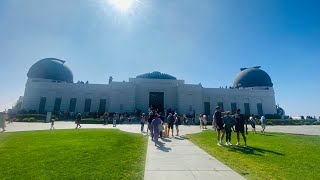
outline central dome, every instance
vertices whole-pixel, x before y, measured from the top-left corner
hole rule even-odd
[[[155,71],[151,73],[147,73],[140,75],[136,76],[136,78],[140,78],[153,79],[167,79],[176,80],[177,78],[173,76],[163,73],[156,71]]]
[[[247,87],[273,87],[273,84],[269,75],[264,71],[260,69],[260,65],[256,67],[246,68],[242,68],[241,71],[236,77],[233,84],[233,87],[237,88],[242,87],[246,88]]]
[[[57,81],[68,82],[73,82],[73,74],[69,67],[65,65],[65,61],[59,59],[53,58],[46,58],[40,60],[33,65],[32,66],[29,70],[27,74],[28,78],[35,78],[48,79]]]

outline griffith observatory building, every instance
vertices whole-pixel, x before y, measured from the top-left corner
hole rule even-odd
[[[129,113],[138,110],[146,113],[151,106],[163,112],[166,109],[174,109],[180,114],[200,114],[213,115],[216,106],[220,106],[225,111],[229,111],[233,112],[237,109],[241,109],[242,113],[247,115],[254,114],[261,116],[267,114],[277,114],[277,109],[275,99],[275,94],[270,76],[259,67],[243,68],[235,78],[232,87],[228,88],[206,88],[199,84],[186,84],[184,80],[180,80],[173,76],[159,72],[155,72],[139,75],[134,78],[129,78],[129,82],[113,82],[111,76],[108,84],[92,84],[80,82],[75,83],[73,80],[73,74],[71,70],[65,63],[65,61],[53,58],[48,58],[37,61],[30,69],[27,74],[28,79],[26,83],[24,95],[21,99],[21,103],[20,110],[31,111],[36,111],[37,113],[56,112],[72,112],[76,113],[103,112]]]

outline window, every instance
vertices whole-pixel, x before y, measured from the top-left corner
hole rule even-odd
[[[192,105],[189,105],[189,112],[193,111],[192,110]]]
[[[262,116],[263,114],[263,112],[262,103],[259,103],[257,104],[258,116]]]
[[[222,112],[224,111],[224,109],[223,102],[218,102],[218,106],[220,107]]]
[[[100,113],[104,113],[106,108],[106,99],[100,99],[99,111]]]
[[[250,116],[251,115],[250,108],[250,104],[248,103],[244,103],[245,115]]]
[[[60,111],[61,103],[62,99],[61,98],[57,98],[55,99],[54,110],[53,111],[55,112]]]
[[[76,98],[72,98],[70,99],[69,112],[75,112],[76,104],[77,99]]]
[[[46,97],[41,97],[39,105],[39,113],[42,114],[45,112],[46,101]]]
[[[234,114],[236,113],[237,108],[237,104],[235,103],[231,103],[231,113]]]
[[[85,99],[84,113],[85,112],[90,112],[91,108],[91,99]]]

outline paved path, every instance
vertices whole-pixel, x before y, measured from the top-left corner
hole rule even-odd
[[[180,137],[174,137],[176,138],[160,140],[160,146],[155,146],[153,141],[149,138],[146,162],[145,173],[145,180],[164,180],[168,179],[181,180],[198,180],[221,179],[244,179],[244,178],[214,158],[192,143],[188,140],[184,139]]]
[[[320,126],[318,125],[304,125],[302,126],[267,126],[266,128],[266,132],[273,132],[286,133],[295,134],[312,135],[320,135]],[[257,130],[261,131],[261,126],[257,126]]]
[[[6,132],[26,131],[41,130],[49,130],[52,124],[48,123],[31,123],[15,122],[11,124],[6,124]],[[112,124],[105,125],[99,124],[83,124],[81,125],[83,129],[99,128],[108,129],[119,129],[123,131],[135,133],[140,133],[140,125],[136,124],[128,125],[129,124],[121,125],[117,125],[116,128],[113,128]],[[190,134],[197,133],[201,132],[201,129],[197,126],[181,126],[181,134]],[[55,124],[55,129],[73,129],[77,126],[72,122],[62,122],[56,121]],[[145,132],[147,126],[145,126]]]
[[[296,134],[315,135],[320,135],[320,126],[267,126],[266,131],[269,132],[276,132]],[[41,130],[45,130],[50,129],[50,123],[27,123],[15,122],[12,124],[6,124],[6,126],[7,132],[24,131]],[[116,129],[119,129],[123,131],[135,133],[140,133],[140,125],[117,125]],[[201,132],[201,131],[198,126],[180,126],[181,128],[181,133],[179,133],[183,135],[186,134],[191,134]],[[58,129],[71,129],[75,128],[76,125],[72,122],[61,122],[57,121],[55,124],[55,128]],[[113,128],[111,123],[110,124],[106,126],[99,124],[83,124],[82,127],[85,128]],[[257,131],[261,131],[261,126],[257,125]],[[250,132],[252,128],[248,125],[249,129]],[[212,127],[208,126],[208,130]],[[145,128],[146,130],[146,125]]]

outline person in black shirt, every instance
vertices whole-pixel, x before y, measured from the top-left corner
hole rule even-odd
[[[241,132],[245,145],[244,144],[245,148],[247,146],[245,132],[245,126],[247,130],[247,123],[243,114],[240,114],[240,109],[237,109],[235,116],[234,114],[236,122],[235,128],[237,135],[237,141],[238,141],[236,145],[240,145],[240,134]]]
[[[172,134],[172,138],[174,136],[173,133],[173,125],[175,121],[175,119],[172,114],[173,113],[169,113],[169,117],[168,115],[167,119],[169,131],[169,133],[171,128]]]
[[[224,137],[225,131],[223,126],[224,124],[222,117],[222,114],[221,109],[218,105],[216,108],[216,110],[214,114],[214,128],[217,129],[217,135],[218,145],[221,146],[222,144],[222,140]],[[223,133],[220,133],[221,132]]]

